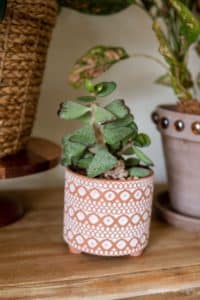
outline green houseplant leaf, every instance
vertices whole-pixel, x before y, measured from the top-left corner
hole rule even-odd
[[[147,176],[151,174],[151,170],[143,167],[133,167],[128,170],[129,172],[129,176],[133,177],[137,177],[142,178]]]
[[[90,164],[87,170],[87,175],[90,177],[95,177],[102,174],[111,169],[117,164],[117,159],[113,155],[108,152],[108,150],[102,148],[98,150]]]
[[[98,77],[107,70],[114,64],[120,61],[129,57],[128,53],[121,47],[96,46],[88,50],[81,58],[77,60],[71,72],[70,71],[69,82],[75,87],[79,87],[86,82],[85,80],[93,79]],[[91,83],[90,84],[90,88],[92,88]]]
[[[67,101],[62,104],[60,109],[58,113],[60,118],[69,120],[74,119],[76,119],[84,115],[91,110],[90,107],[87,107],[83,105],[71,101]]]
[[[134,152],[138,159],[144,163],[145,165],[149,166],[153,166],[153,163],[151,159],[142,152],[144,151],[142,151],[135,146],[133,146],[133,148]]]
[[[103,82],[98,84],[94,86],[96,94],[100,97],[105,97],[111,94],[116,88],[116,83],[114,82]]]
[[[139,147],[146,147],[150,145],[151,144],[151,140],[148,135],[143,133],[139,133],[135,138],[134,144]]]
[[[103,132],[104,136],[107,143],[107,144],[112,145],[117,143],[121,141],[132,134],[133,132],[131,128],[125,127],[112,128],[108,128],[105,126],[104,125]]]
[[[118,118],[124,118],[125,116],[129,114],[129,110],[127,106],[126,107],[125,103],[123,99],[118,99],[111,102],[111,103],[106,106],[107,111],[108,110],[112,113]]]
[[[78,161],[85,151],[86,147],[85,145],[79,143],[75,143],[68,141],[68,143],[64,145],[64,160],[69,164],[73,163],[73,159],[74,160]]]
[[[196,41],[200,34],[200,23],[196,17],[193,14],[187,7],[184,3],[178,0],[169,0],[171,5],[172,5],[177,12],[179,16],[182,21],[182,27],[181,29],[182,33],[186,39],[189,46]]]
[[[69,138],[69,140],[73,142],[77,142],[86,145],[93,145],[96,141],[94,130],[91,125],[87,125],[75,131]]]

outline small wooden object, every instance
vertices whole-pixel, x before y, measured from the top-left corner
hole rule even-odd
[[[9,178],[12,178],[29,175],[48,170],[54,167],[58,164],[60,158],[61,152],[60,148],[56,144],[44,139],[38,138],[31,138],[28,143],[25,149],[17,154],[13,156],[8,156],[0,160],[0,179],[5,180]],[[6,197],[1,199],[0,195],[0,227],[11,223],[17,220],[23,215],[24,211],[23,207],[20,203],[13,199],[10,199]]]

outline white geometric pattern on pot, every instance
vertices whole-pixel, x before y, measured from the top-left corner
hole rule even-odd
[[[120,225],[124,226],[125,225],[129,222],[129,219],[125,216],[121,216],[123,217],[120,217],[118,221]]]
[[[129,192],[125,191],[120,194],[120,198],[122,201],[126,201],[130,199],[130,195],[131,196]]]
[[[96,199],[95,200],[100,197],[100,193],[96,190],[92,190],[90,193],[90,197],[91,195],[92,199]]]
[[[109,191],[105,193],[105,196],[106,200],[111,201],[115,199],[116,198],[116,194],[114,192],[110,191]]]
[[[112,246],[112,244],[109,240],[105,240],[104,242],[103,240],[102,246],[105,250],[109,250]]]
[[[116,256],[133,254],[144,249],[148,241],[153,187],[152,182],[152,178],[146,178],[138,181],[115,181],[91,179],[77,174],[70,171],[66,171],[65,199],[64,218],[64,238],[69,245],[81,251],[99,255],[112,255]]]
[[[106,216],[105,218],[104,216],[103,223],[108,226],[109,226],[113,224],[114,223],[114,219],[110,216]]]
[[[99,222],[99,218],[95,215],[94,214],[89,216],[89,221],[92,223],[90,224],[95,224]]]
[[[81,187],[78,189],[78,192],[81,197],[82,196],[86,195],[87,192],[85,188]]]

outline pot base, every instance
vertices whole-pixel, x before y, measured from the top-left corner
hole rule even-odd
[[[164,220],[171,225],[172,225],[178,228],[183,229],[187,231],[194,232],[200,232],[200,220],[199,218],[191,217],[181,214],[178,212],[174,211],[171,207],[170,202],[169,195],[167,191],[159,193],[154,201],[154,205],[156,209],[157,214]]]
[[[78,255],[83,253],[85,253],[71,246],[69,246],[69,252],[70,254],[77,255],[78,253]],[[128,255],[128,256],[133,257],[137,257],[142,255],[143,254],[143,250],[139,250],[141,251],[136,252],[133,254]]]

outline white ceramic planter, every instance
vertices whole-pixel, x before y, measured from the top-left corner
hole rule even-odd
[[[149,237],[150,225],[152,206],[153,184],[153,174],[145,178],[134,180],[110,180],[94,179],[83,176],[66,169],[65,186],[64,221],[64,239],[69,246],[72,253],[79,253],[83,252],[103,256],[118,256],[129,255],[136,256],[140,255],[148,243]]]

